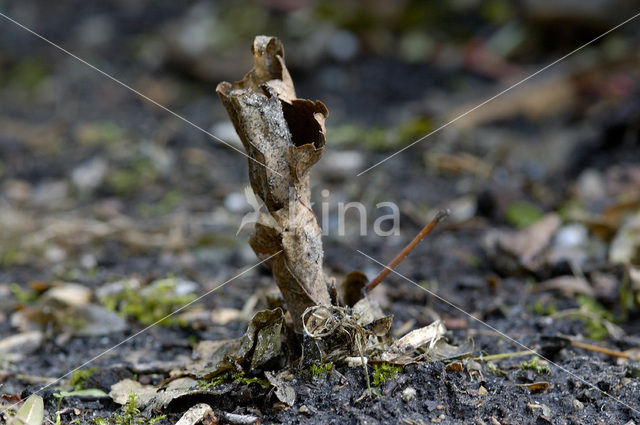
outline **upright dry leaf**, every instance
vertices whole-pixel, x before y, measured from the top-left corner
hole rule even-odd
[[[253,192],[265,203],[268,217],[259,219],[250,238],[250,244],[258,256],[263,259],[278,253],[268,263],[294,321],[296,331],[302,332],[301,317],[306,308],[321,304],[328,305],[331,301],[328,288],[329,280],[322,270],[323,252],[320,227],[311,208],[309,178],[310,168],[320,159],[325,143],[325,122],[328,112],[323,103],[297,98],[292,80],[285,65],[283,45],[276,37],[257,36],[253,43],[254,67],[241,81],[233,83],[223,82],[218,85],[217,91],[249,156],[249,178]]]

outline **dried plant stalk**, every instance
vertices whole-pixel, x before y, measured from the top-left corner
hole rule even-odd
[[[331,301],[328,288],[331,283],[323,271],[323,252],[320,228],[310,203],[309,170],[320,159],[325,143],[325,122],[328,112],[323,102],[297,99],[291,78],[284,62],[283,45],[276,37],[257,36],[252,47],[254,67],[242,80],[234,83],[221,82],[216,89],[249,156],[249,178],[254,194],[264,202],[267,212],[263,214],[256,224],[249,243],[260,259],[282,252],[267,262],[283,295],[287,310],[291,313],[296,331],[302,332],[301,317],[306,308],[316,305],[330,305]]]

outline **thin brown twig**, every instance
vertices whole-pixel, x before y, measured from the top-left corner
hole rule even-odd
[[[371,291],[383,281],[387,277],[389,273],[397,267],[417,245],[423,238],[431,232],[440,221],[447,217],[450,213],[449,209],[439,210],[436,215],[420,232],[378,275],[364,287],[364,292],[366,293]]]
[[[631,357],[629,354],[621,351],[595,345],[591,344],[585,343],[571,339],[570,341],[572,346],[578,348],[584,349],[590,351],[601,353],[613,357],[630,359]]]

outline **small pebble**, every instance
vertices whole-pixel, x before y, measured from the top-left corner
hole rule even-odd
[[[407,403],[414,399],[417,395],[417,391],[413,388],[412,387],[408,387],[402,391],[402,397],[403,401]]]
[[[249,205],[243,193],[239,192],[234,192],[225,197],[224,204],[227,209],[232,212],[241,212],[247,209]]]
[[[75,187],[82,191],[87,191],[95,189],[102,183],[106,176],[108,171],[108,164],[106,160],[100,157],[96,157],[86,162],[81,164],[72,170],[71,179]]]
[[[328,52],[336,59],[342,61],[347,61],[353,59],[358,52],[359,48],[359,40],[355,35],[348,31],[343,30],[341,31],[337,31],[330,39],[328,45]]]
[[[561,247],[574,247],[579,246],[587,242],[588,238],[588,230],[584,225],[580,224],[569,224],[559,229],[555,236],[555,245]]]
[[[221,122],[216,123],[210,128],[210,132],[221,139],[235,147],[242,149],[244,149],[243,145],[241,140],[237,134],[233,125],[230,121],[225,120]]]
[[[301,405],[299,409],[299,413],[309,416],[312,416],[313,412],[305,405]]]
[[[602,199],[606,193],[606,185],[603,177],[601,173],[592,169],[588,169],[579,176],[577,183],[577,192],[578,198],[584,201],[592,201]]]
[[[368,362],[368,358],[364,357],[365,358],[359,357],[346,357],[345,360],[348,366],[353,368],[354,367],[358,367],[362,366],[364,360],[364,362],[365,366]]]
[[[97,261],[94,255],[88,253],[83,255],[82,256],[80,261],[82,266],[86,269],[91,269],[97,266]]]
[[[577,410],[581,410],[584,408],[584,404],[578,400],[577,399],[573,399],[573,403],[572,401],[573,407]]]

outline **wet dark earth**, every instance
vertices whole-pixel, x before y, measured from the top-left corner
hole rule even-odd
[[[516,9],[499,0],[495,10],[481,5],[442,6],[410,1],[383,10],[378,2],[348,8],[329,2],[79,2],[67,0],[55,3],[0,1],[1,11],[236,147],[240,145],[214,90],[219,81],[240,79],[250,67],[249,45],[258,32],[281,36],[298,96],[322,100],[329,109],[326,152],[311,176],[314,208],[324,227],[325,269],[339,281],[354,269],[373,276],[387,264],[442,207],[453,211],[371,295],[394,318],[393,337],[442,319],[453,346],[473,340],[473,350],[462,358],[411,364],[369,392],[363,368],[336,363],[328,372],[314,375],[292,369],[296,401],[291,407],[279,401],[272,386],[236,382],[228,393],[182,398],[164,411],[160,424],[176,423],[189,408],[202,401],[210,405],[218,423],[235,423],[229,412],[258,423],[342,424],[632,424],[640,422],[640,337],[640,58],[637,51],[638,27],[631,24],[358,177],[359,173],[632,15],[625,11],[548,18],[534,2]],[[46,423],[92,423],[122,410],[108,395],[112,385],[129,378],[143,385],[159,385],[174,371],[192,363],[197,342],[241,337],[254,313],[271,306],[278,288],[246,243],[250,226],[237,232],[244,215],[253,210],[245,198],[248,162],[243,156],[0,17],[0,408],[4,409],[37,391],[44,398]],[[94,368],[81,387],[101,389],[104,395],[59,397],[60,391],[71,391],[72,370]],[[398,205],[400,231],[391,235],[375,231],[375,220],[390,212],[378,203]],[[367,209],[362,233],[356,210],[347,213],[344,233],[339,226],[341,204],[358,201]],[[205,293],[171,322],[148,326]],[[552,47],[543,41],[554,34],[563,34]],[[168,296],[157,286],[164,281],[172,285]]]

